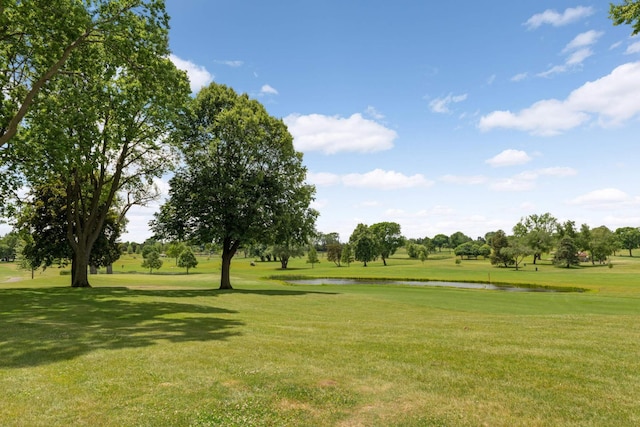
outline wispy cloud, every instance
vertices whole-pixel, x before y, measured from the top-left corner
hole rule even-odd
[[[215,60],[214,62],[218,64],[219,64],[234,68],[241,67],[244,63],[243,61],[239,60]]]
[[[357,113],[347,118],[336,116],[328,116],[317,114],[303,115],[293,114],[285,117],[284,121],[294,138],[294,143],[297,150],[305,152],[310,151],[320,151],[326,154],[333,154],[341,152],[361,152],[361,153],[382,151],[392,149],[394,140],[398,137],[396,132],[372,120],[365,119],[361,114]]]
[[[261,87],[260,94],[264,95],[268,94],[273,95],[277,95],[278,93],[278,91],[274,88],[271,86],[267,84],[266,84]]]
[[[497,155],[485,161],[488,164],[493,167],[502,167],[507,166],[520,165],[525,164],[532,160],[532,159],[526,152],[512,149],[508,149],[503,151]]]
[[[640,40],[629,45],[625,51],[625,54],[633,54],[640,53]]]
[[[447,174],[439,178],[439,181],[447,183],[463,185],[478,185],[486,183],[488,180],[488,178],[482,175],[467,176]]]
[[[527,78],[528,77],[528,73],[526,72],[522,72],[524,73],[520,73],[513,76],[510,80],[514,82],[518,82],[523,80]]]
[[[175,55],[171,54],[169,57],[176,67],[177,68],[186,72],[190,82],[191,91],[194,93],[198,92],[201,88],[207,85],[213,81],[214,76],[206,70],[206,68],[198,65],[190,61],[182,59]]]
[[[443,114],[451,113],[450,105],[461,102],[467,99],[467,94],[456,95],[450,94],[445,97],[441,98],[437,98],[430,101],[429,106],[431,111],[437,113],[445,113]]]
[[[579,6],[574,8],[567,8],[562,14],[552,9],[548,9],[541,13],[536,14],[532,16],[523,24],[530,30],[535,29],[546,24],[558,27],[572,23],[592,15],[594,11],[592,7]]]
[[[577,35],[573,40],[566,45],[562,51],[566,56],[564,64],[553,66],[547,70],[538,74],[539,77],[549,77],[553,75],[573,70],[582,65],[583,62],[588,58],[594,54],[590,46],[596,43],[598,39],[605,33],[597,31],[591,30]]]
[[[376,108],[372,106],[368,106],[364,113],[365,113],[365,115],[372,118],[373,119],[378,120],[382,120],[386,117],[381,113],[376,109]]]
[[[536,135],[548,136],[557,135],[589,122],[595,117],[599,125],[604,127],[618,125],[640,115],[640,61],[621,65],[616,68],[609,74],[597,80],[586,83],[574,91],[564,100],[552,99],[538,101],[530,106],[515,113],[507,110],[494,111],[482,117],[479,122],[479,128],[484,131],[500,128],[521,130]]]

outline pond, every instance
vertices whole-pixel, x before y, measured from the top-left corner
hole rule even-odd
[[[469,289],[477,289],[516,292],[580,292],[585,290],[576,288],[548,287],[541,286],[537,287],[528,285],[520,287],[513,285],[495,285],[487,283],[454,282],[440,281],[418,281],[396,280],[353,279],[318,278],[316,279],[305,279],[291,280],[283,279],[288,283],[302,285],[360,285],[364,284],[369,285],[401,285],[416,286],[445,287]]]

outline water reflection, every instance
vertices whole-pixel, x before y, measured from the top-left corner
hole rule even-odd
[[[565,289],[560,288],[538,287],[524,287],[501,285],[500,286],[487,283],[452,282],[442,281],[415,281],[393,280],[350,279],[318,278],[316,279],[284,280],[288,283],[303,285],[360,285],[364,284],[373,285],[400,285],[417,286],[446,287],[470,289],[477,289],[494,290],[514,292],[557,292]],[[575,291],[575,289],[568,289],[564,291]]]

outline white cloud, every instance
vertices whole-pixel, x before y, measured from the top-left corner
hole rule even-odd
[[[552,9],[548,9],[541,13],[532,16],[523,24],[529,28],[527,29],[536,29],[542,25],[547,24],[557,27],[569,24],[591,15],[595,12],[592,7],[579,6],[574,8],[567,8],[562,14]]]
[[[294,143],[297,150],[305,152],[310,151],[320,151],[326,154],[334,154],[340,152],[373,152],[391,149],[394,141],[398,136],[396,132],[374,121],[363,118],[361,114],[357,113],[347,118],[336,116],[328,116],[317,114],[303,115],[293,114],[285,117],[284,121],[294,138]]]
[[[595,44],[600,37],[604,34],[604,32],[592,30],[590,30],[579,34],[570,42],[564,47],[563,53],[578,49]]]
[[[349,187],[372,188],[385,190],[408,189],[406,188],[427,187],[433,185],[433,182],[428,180],[421,174],[417,174],[410,176],[405,175],[401,173],[393,171],[386,171],[379,168],[364,174],[359,174],[355,173],[346,175],[342,177],[342,181],[345,186]]]
[[[244,63],[243,61],[239,60],[216,60],[215,62],[219,64],[228,66],[234,68],[241,67]]]
[[[519,165],[527,163],[532,159],[526,152],[518,150],[508,149],[491,158],[486,160],[485,162],[493,167],[501,167],[506,166]]]
[[[568,43],[562,51],[563,54],[568,54],[563,65],[556,65],[543,72],[536,74],[540,77],[549,77],[555,74],[563,73],[569,71],[579,68],[586,59],[593,55],[593,51],[588,47],[597,42],[604,32],[600,32],[591,30],[576,36],[572,41]]]
[[[632,43],[628,46],[625,52],[625,54],[631,54],[640,53],[640,41]]]
[[[469,176],[445,175],[438,179],[443,182],[454,184],[467,185],[476,185],[483,184],[487,182],[487,177],[481,175]]]
[[[498,191],[528,191],[534,189],[536,186],[537,181],[541,176],[564,177],[576,175],[578,173],[574,169],[567,167],[552,167],[522,172],[510,178],[500,179],[493,182],[489,187],[491,190]]]
[[[198,92],[201,88],[213,82],[214,76],[210,73],[202,66],[197,65],[190,61],[182,59],[172,54],[171,54],[169,58],[179,70],[186,71],[190,82],[191,91],[194,93]]]
[[[619,205],[638,204],[639,202],[638,198],[634,198],[619,189],[611,188],[604,188],[606,189],[595,190],[575,198],[567,202],[571,205],[575,205],[593,207],[598,207],[613,208],[621,206]]]
[[[527,78],[529,73],[525,72],[524,73],[520,73],[513,76],[510,80],[514,82],[518,82],[523,80]]]
[[[267,84],[266,84],[261,87],[260,93],[264,95],[267,94],[278,95],[278,91],[274,88],[271,86]]]
[[[315,173],[309,172],[306,179],[308,183],[318,186],[329,186],[337,184],[340,182],[340,176],[336,174],[330,173],[325,173],[323,172],[319,173]]]
[[[385,118],[385,116],[379,112],[376,108],[372,106],[368,106],[366,110],[365,111],[365,115],[366,115],[376,120],[381,120]]]
[[[539,101],[530,106],[516,113],[509,111],[494,111],[480,118],[478,127],[483,131],[501,128],[525,131],[535,135],[551,136],[556,135],[574,128],[586,123],[595,116],[601,126],[618,125],[640,114],[640,62],[622,64],[609,74],[597,80],[586,83],[574,91],[564,100],[551,99]]]
[[[434,99],[428,104],[432,112],[441,113],[451,113],[449,106],[454,103],[458,103],[463,101],[467,99],[467,94],[455,95],[450,94],[446,96],[447,97]]]

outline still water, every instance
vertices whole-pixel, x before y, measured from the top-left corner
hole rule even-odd
[[[318,279],[286,280],[287,283],[303,285],[359,285],[363,284],[376,285],[400,285],[419,286],[446,287],[470,289],[479,289],[518,292],[556,292],[562,290],[543,287],[535,287],[499,286],[486,283],[451,282],[441,281],[407,281],[385,280],[349,279],[320,278]]]

